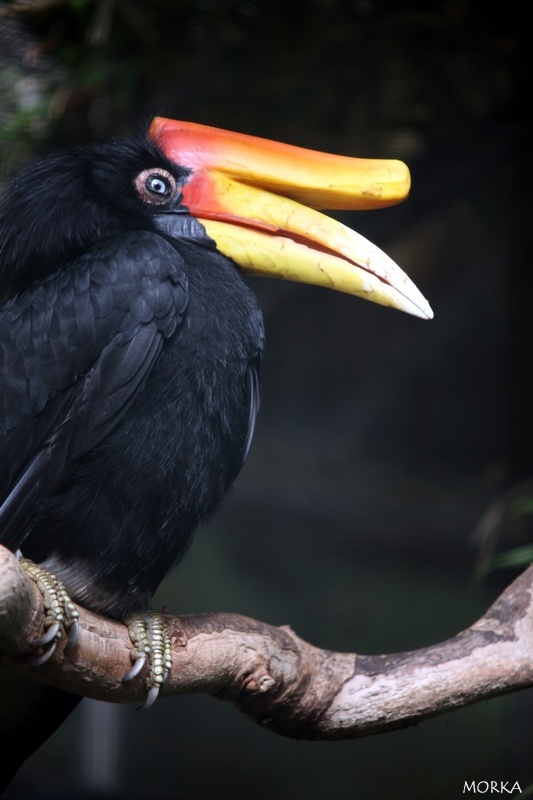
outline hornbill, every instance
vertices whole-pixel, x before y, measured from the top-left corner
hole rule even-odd
[[[199,125],[156,118],[135,137],[58,152],[22,170],[8,185],[0,205],[0,542],[56,575],[74,601],[120,620],[146,607],[164,575],[183,555],[199,522],[215,510],[243,465],[259,407],[259,371],[264,338],[261,312],[240,271],[312,283],[343,291],[426,318],[433,316],[428,304],[406,275],[377,247],[316,209],[372,209],[399,202],[409,191],[409,172],[402,162],[329,155]],[[11,772],[45,739],[79,699],[4,671],[0,704],[3,761]]]

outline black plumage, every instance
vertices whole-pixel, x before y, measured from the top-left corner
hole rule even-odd
[[[259,401],[259,370],[263,341],[262,318],[255,299],[231,261],[219,253],[205,231],[181,203],[180,182],[187,173],[168,161],[143,133],[137,138],[56,154],[22,171],[7,188],[0,205],[0,437],[0,542],[51,569],[63,581],[73,599],[90,608],[118,618],[145,607],[165,574],[183,555],[199,522],[217,507],[242,466],[252,434]],[[22,763],[67,716],[80,699],[2,669],[0,673],[0,726],[3,741],[0,791]]]
[[[53,156],[20,173],[4,195],[0,220],[1,284],[10,296],[0,311],[0,352],[2,359],[2,403],[0,419],[0,541],[50,568],[63,580],[74,599],[91,608],[118,617],[147,603],[166,572],[181,558],[199,521],[216,508],[243,464],[258,406],[258,372],[263,340],[262,319],[255,299],[230,261],[217,252],[214,244],[182,205],[178,183],[185,176],[142,135],[136,140],[118,141]],[[146,174],[164,196],[152,202],[139,192],[138,176]]]

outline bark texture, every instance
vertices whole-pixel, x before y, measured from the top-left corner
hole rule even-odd
[[[311,739],[355,738],[413,724],[425,718],[490,697],[533,686],[533,565],[509,586],[485,614],[474,625],[445,642],[411,652],[372,656],[333,652],[316,648],[297,637],[289,627],[275,627],[235,614],[215,613],[168,617],[173,643],[174,666],[160,695],[164,696],[202,691],[231,702],[260,725],[289,737]],[[61,643],[48,662],[38,667],[32,666],[36,653],[30,643],[42,636],[42,598],[37,588],[10,552],[0,547],[0,662],[63,689],[92,698],[121,703],[142,703],[145,697],[143,674],[126,684],[121,680],[131,666],[129,637],[125,625],[80,608],[80,633],[78,643],[68,651]]]

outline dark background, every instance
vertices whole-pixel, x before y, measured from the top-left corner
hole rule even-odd
[[[532,376],[531,22],[524,6],[452,1],[362,0],[238,1],[23,0],[0,4],[0,167],[3,180],[26,160],[52,148],[131,131],[153,113],[202,122],[331,152],[404,159],[412,169],[411,199],[397,208],[340,217],[389,252],[416,282],[432,303],[436,320],[427,322],[318,288],[258,280],[252,282],[264,309],[267,332],[262,411],[251,454],[241,477],[213,522],[201,530],[183,566],[164,583],[155,605],[167,603],[174,612],[232,610],[275,624],[288,624],[318,647],[367,653],[407,650],[443,640],[475,621],[514,575],[509,570],[476,579],[476,565],[491,552],[531,542],[530,518],[514,514],[516,498],[529,497],[533,466]],[[116,710],[87,703],[19,774],[9,797],[81,797],[93,792],[130,798],[324,800],[391,798],[442,800],[462,796],[465,780],[533,782],[532,692],[489,701],[401,731],[351,742],[298,743],[260,730],[228,705],[203,696],[166,699],[145,715],[128,708]]]

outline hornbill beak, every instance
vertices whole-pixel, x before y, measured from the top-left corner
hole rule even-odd
[[[361,159],[323,153],[207,126],[156,117],[150,125],[149,136],[168,159],[191,171],[182,188],[183,203],[202,224],[221,252],[230,257],[245,272],[309,283],[342,291],[428,319],[434,317],[430,306],[407,275],[382,251],[363,237],[335,220],[320,213],[317,209],[361,210],[383,207],[400,202],[409,194],[410,177],[407,165],[395,160]]]

